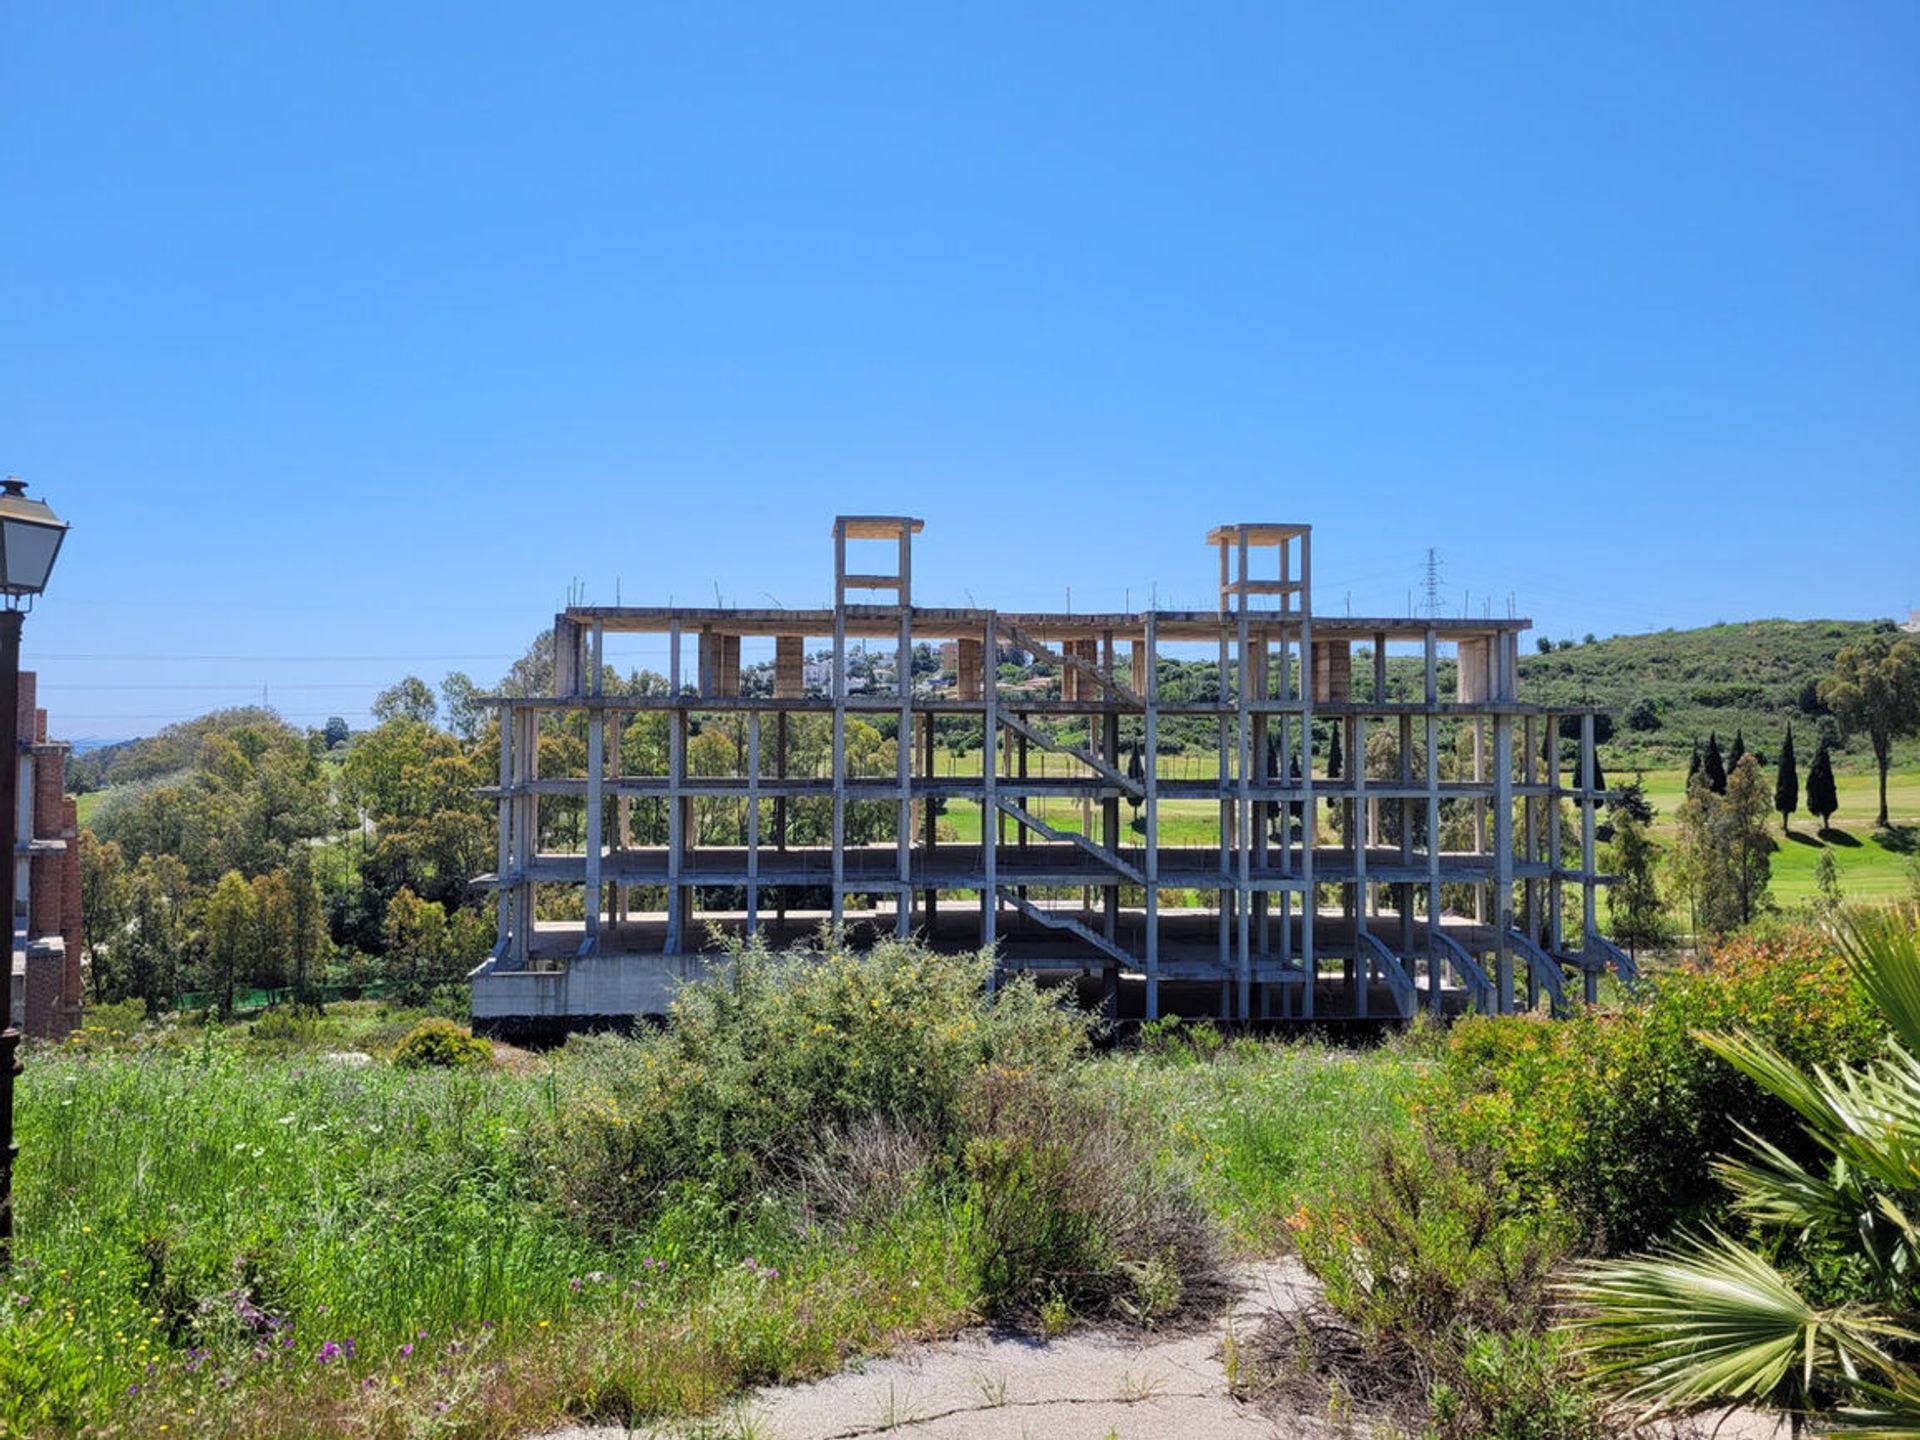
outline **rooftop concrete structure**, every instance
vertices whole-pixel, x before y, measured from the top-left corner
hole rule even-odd
[[[939,948],[994,947],[1000,969],[1076,979],[1113,1014],[1155,1017],[1173,1005],[1239,1019],[1405,1018],[1418,1009],[1504,1011],[1593,995],[1601,972],[1631,966],[1597,931],[1595,850],[1594,711],[1530,706],[1518,694],[1519,619],[1315,617],[1309,525],[1241,522],[1205,532],[1218,564],[1218,608],[1068,615],[915,605],[912,562],[917,518],[844,515],[833,522],[834,604],[826,609],[574,606],[555,617],[553,696],[492,698],[501,715],[497,869],[478,880],[497,893],[498,945],[472,977],[475,1024],[499,1030],[589,1023],[661,1010],[674,984],[703,972],[728,936],[762,935],[776,945],[837,925],[852,934],[916,934]],[[611,693],[604,658],[610,636],[665,636],[668,672],[657,693]],[[1202,693],[1165,688],[1171,658],[1204,661]],[[1018,652],[1050,674],[1040,683],[1003,681],[998,662]],[[877,640],[893,655],[854,679],[854,643]],[[914,680],[915,646],[942,657],[939,675]],[[954,759],[956,731],[978,736],[963,772]],[[742,641],[774,655],[743,672]],[[585,760],[556,766],[562,736]],[[1557,736],[1578,737],[1570,773]]]

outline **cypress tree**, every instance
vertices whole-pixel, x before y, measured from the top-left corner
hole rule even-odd
[[[1726,759],[1726,768],[1729,775],[1737,767],[1740,760],[1746,753],[1746,747],[1744,741],[1743,728],[1737,728],[1735,737],[1731,748]]]
[[[1703,763],[1703,773],[1709,789],[1716,795],[1725,795],[1727,788],[1727,769],[1717,739],[1717,732],[1711,732]]]
[[[1696,738],[1693,744],[1686,780],[1689,787],[1695,778],[1701,774],[1702,768],[1702,754],[1700,745]]]
[[[1789,832],[1791,815],[1799,808],[1800,791],[1791,725],[1788,725],[1778,764],[1774,797],[1774,809],[1782,815],[1783,833]]]
[[[1837,793],[1828,746],[1823,740],[1818,749],[1807,778],[1805,799],[1809,812],[1819,818],[1822,835],[1829,829],[1831,817],[1838,809]]]
[[[1343,767],[1343,755],[1340,724],[1336,720],[1332,729],[1327,775],[1331,779],[1341,778]]]

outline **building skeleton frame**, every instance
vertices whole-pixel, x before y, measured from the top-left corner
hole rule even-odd
[[[1597,930],[1596,810],[1594,710],[1533,707],[1518,699],[1519,618],[1316,619],[1311,608],[1311,529],[1304,524],[1234,523],[1207,532],[1218,559],[1218,610],[1097,614],[1021,613],[913,605],[913,517],[837,517],[831,610],[572,606],[554,619],[554,695],[500,698],[497,869],[478,880],[497,893],[497,946],[472,975],[475,1022],[494,1028],[595,1022],[663,1009],[673,984],[704,971],[717,929],[783,943],[830,927],[913,933],[942,948],[993,947],[997,969],[1097,979],[1108,1012],[1160,1016],[1173,990],[1228,1019],[1408,1018],[1417,1010],[1567,1008],[1570,978],[1590,1003],[1606,968],[1632,981],[1631,962]],[[667,694],[617,695],[603,691],[606,635],[637,632],[668,638]],[[1162,773],[1162,725],[1176,715],[1215,719],[1218,773],[1191,781]],[[1162,699],[1159,669],[1167,645],[1217,645],[1219,699]],[[688,745],[698,723],[728,716],[745,724],[744,774],[690,775]],[[583,713],[586,725],[585,774],[542,777],[537,756],[543,718]],[[885,777],[849,773],[848,721],[885,716],[895,722],[895,770]],[[981,775],[935,774],[935,716],[979,718]],[[637,714],[667,715],[665,774],[621,774],[621,733]],[[536,844],[542,797],[584,801],[584,851],[545,853]],[[832,731],[826,777],[789,775],[789,722],[824,713]],[[1218,844],[1163,846],[1164,802],[1216,801]],[[849,680],[849,644],[890,640],[896,649],[891,691],[859,692]],[[743,806],[742,845],[697,845],[694,804],[715,798]],[[1003,684],[996,659],[1011,650],[1030,655],[1060,676],[1058,698]],[[773,694],[742,693],[741,638],[775,641]],[[913,646],[949,641],[951,685],[914,691]],[[1389,698],[1387,646],[1419,646],[1422,694]],[[894,836],[878,845],[848,843],[850,806],[890,805]],[[831,801],[824,844],[790,844],[790,801]],[[947,800],[980,807],[979,843],[940,840],[934,817]],[[578,887],[581,920],[536,920],[536,886]],[[665,845],[633,844],[629,816],[636,800],[665,804]],[[1441,779],[1441,726],[1471,732],[1471,773]],[[1443,850],[1442,802],[1471,809],[1471,846]],[[827,694],[807,693],[806,645],[831,636]],[[1312,742],[1317,726],[1336,728],[1349,763],[1332,778]],[[1395,739],[1392,775],[1368,775],[1368,737],[1377,726]],[[850,570],[849,542],[879,543],[891,570]],[[1080,828],[1056,828],[1035,801],[1078,802]],[[1120,744],[1124,719],[1138,718],[1140,774],[1129,775]],[[1574,774],[1564,777],[1557,735],[1570,717],[1579,732]],[[1370,646],[1371,695],[1353,695],[1354,645]],[[718,914],[696,908],[702,889],[745,899]],[[1455,650],[1455,693],[1439,693],[1441,647]],[[1580,888],[1577,934],[1564,921],[1565,886]],[[1050,726],[1084,721],[1087,745],[1071,744]],[[1575,854],[1562,844],[1567,805],[1579,815]],[[664,910],[635,911],[635,890],[665,895]],[[1061,757],[1040,776],[1029,771],[1035,750]],[[809,911],[786,904],[800,890],[828,902]],[[1197,891],[1214,896],[1210,907],[1164,903]],[[689,634],[699,662],[690,684],[682,663]],[[1321,817],[1322,804],[1342,817],[1336,835]],[[1141,816],[1123,829],[1123,799]]]

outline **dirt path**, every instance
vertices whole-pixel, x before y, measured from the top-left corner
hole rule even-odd
[[[632,1429],[617,1426],[575,1427],[550,1434],[544,1440],[857,1440],[877,1436],[938,1440],[1326,1440],[1368,1433],[1366,1423],[1342,1429],[1318,1413],[1287,1413],[1271,1405],[1251,1406],[1231,1398],[1227,1366],[1268,1314],[1301,1310],[1317,1297],[1317,1286],[1295,1259],[1243,1265],[1235,1274],[1235,1298],[1215,1320],[1175,1335],[1079,1330],[1049,1341],[1031,1335],[981,1330],[867,1362],[811,1384],[766,1387],[750,1393],[717,1418]],[[1788,1427],[1771,1417],[1742,1412],[1682,1425],[1652,1427],[1643,1433],[1654,1440],[1787,1440]]]
[[[1223,1356],[1227,1335],[1247,1336],[1266,1312],[1303,1305],[1312,1295],[1311,1282],[1296,1261],[1265,1262],[1239,1271],[1238,1296],[1215,1322],[1177,1336],[1076,1331],[1053,1340],[981,1331],[934,1345],[915,1347],[811,1384],[764,1388],[743,1398],[728,1416],[694,1426],[632,1432],[616,1427],[567,1430],[548,1440],[625,1440],[629,1436],[737,1436],[761,1440],[850,1440],[882,1434],[924,1440],[1169,1440],[1258,1440],[1331,1434],[1312,1417],[1269,1417],[1231,1399]]]

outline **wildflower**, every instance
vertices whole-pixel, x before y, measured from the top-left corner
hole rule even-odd
[[[414,1348],[413,1344],[410,1342],[405,1344],[401,1347],[399,1352],[402,1358],[410,1357]]]

